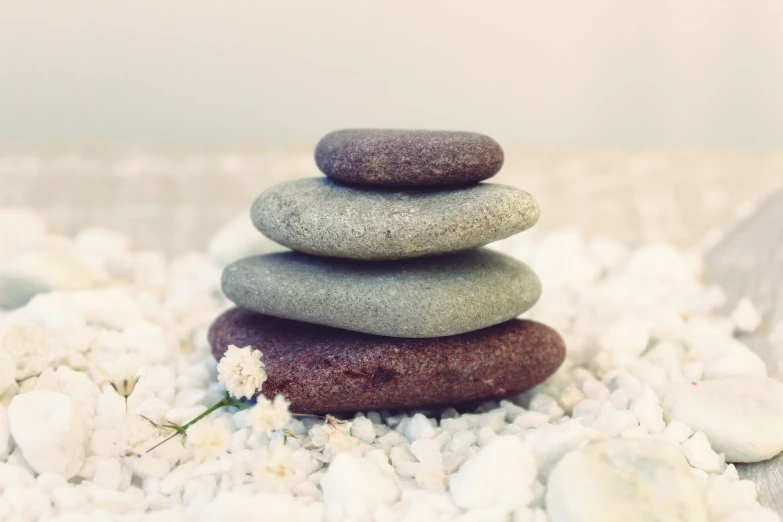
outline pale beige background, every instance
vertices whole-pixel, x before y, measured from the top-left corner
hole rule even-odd
[[[247,1],[181,0],[0,0],[0,139],[131,140],[310,144],[331,129],[354,126],[411,127],[474,130],[492,135],[509,148],[515,145],[626,146],[780,146],[783,133],[783,3],[778,0],[606,0],[581,1],[493,0],[401,0],[393,2],[354,0]]]

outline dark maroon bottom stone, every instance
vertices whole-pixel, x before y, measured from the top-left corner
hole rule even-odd
[[[315,413],[450,406],[467,402],[502,398],[524,391],[540,383],[557,370],[565,356],[564,342],[557,332],[541,323],[516,319],[480,330],[453,336],[434,338],[395,338],[360,333],[266,316],[235,307],[221,315],[210,328],[209,339],[216,359],[220,360],[229,345],[250,346],[261,351],[268,376],[262,391],[268,398],[280,393],[291,401],[291,410],[300,413]]]

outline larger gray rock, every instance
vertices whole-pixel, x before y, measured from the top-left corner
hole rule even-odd
[[[310,178],[282,183],[262,193],[253,204],[251,214],[252,222],[263,234],[277,242],[297,251],[324,256],[371,260],[393,260],[452,252],[479,247],[523,231],[535,224],[539,215],[539,206],[527,192],[508,186],[493,184],[480,184],[469,187],[396,191],[351,187],[323,178]]]
[[[358,184],[389,186],[455,185],[478,182],[487,179],[499,171],[504,161],[502,148],[490,137],[472,132],[375,129],[349,129],[332,132],[321,139],[316,148],[315,157],[319,169],[328,176],[341,181]]]
[[[367,263],[349,260],[314,257],[294,252],[265,255],[243,259],[227,267],[223,274],[222,285],[225,296],[241,307],[273,316],[385,336],[422,338],[454,335],[483,328],[509,320],[529,309],[539,298],[541,291],[540,281],[530,268],[511,257],[485,249],[447,255],[394,262]]]

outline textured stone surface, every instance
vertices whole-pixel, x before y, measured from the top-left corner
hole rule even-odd
[[[208,333],[215,357],[219,360],[228,345],[249,346],[262,351],[268,377],[262,392],[269,397],[281,392],[292,402],[291,410],[298,412],[327,412],[454,405],[463,402],[508,396],[540,383],[558,368],[566,354],[562,338],[551,328],[536,322],[515,319],[498,325],[465,334],[434,339],[408,339],[377,336],[275,318],[235,307],[218,318]]]
[[[485,248],[453,254],[408,260],[370,263],[350,260],[316,257],[294,252],[272,254],[247,258],[228,266],[223,273],[222,286],[225,295],[239,306],[270,315],[361,332],[398,337],[435,337],[458,334],[490,326],[516,317],[531,307],[539,298],[541,291],[540,280],[527,265],[503,254]]]
[[[664,412],[667,418],[679,421],[696,431],[703,431],[714,450],[725,454],[727,462],[757,462],[772,458],[783,450],[783,384],[774,379],[741,377],[710,380],[673,386],[664,397]]]
[[[535,224],[539,215],[539,206],[528,192],[504,185],[482,184],[465,187],[438,189],[382,190],[348,186],[325,178],[309,178],[280,184],[262,193],[253,204],[250,214],[254,225],[266,236],[281,244],[298,251],[318,255],[355,259],[382,260],[409,258],[476,248],[523,231]]]
[[[594,444],[568,454],[558,463],[548,480],[546,499],[547,511],[550,522],[707,522],[709,518],[702,493],[683,455],[673,446],[666,442],[647,439],[616,439]]]
[[[85,429],[85,421],[80,414],[76,402],[66,394],[43,389],[32,391],[15,396],[8,409],[9,425],[14,442],[20,449],[26,462],[38,473],[55,473],[68,480],[78,473],[85,459],[87,436]]]
[[[349,129],[332,132],[323,137],[316,147],[315,158],[319,169],[329,177],[348,183],[387,186],[455,185],[478,182],[493,176],[503,165],[504,157],[502,148],[491,137],[470,132],[410,130],[360,129]]]

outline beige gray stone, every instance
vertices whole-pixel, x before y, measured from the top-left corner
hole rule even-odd
[[[310,178],[283,183],[269,189],[260,195],[252,206],[251,217],[254,224],[263,234],[281,244],[297,251],[323,256],[370,260],[394,260],[446,253],[479,247],[524,231],[536,223],[540,209],[530,194],[517,188],[494,184],[482,184],[453,188],[397,190],[352,187],[324,178]]]

